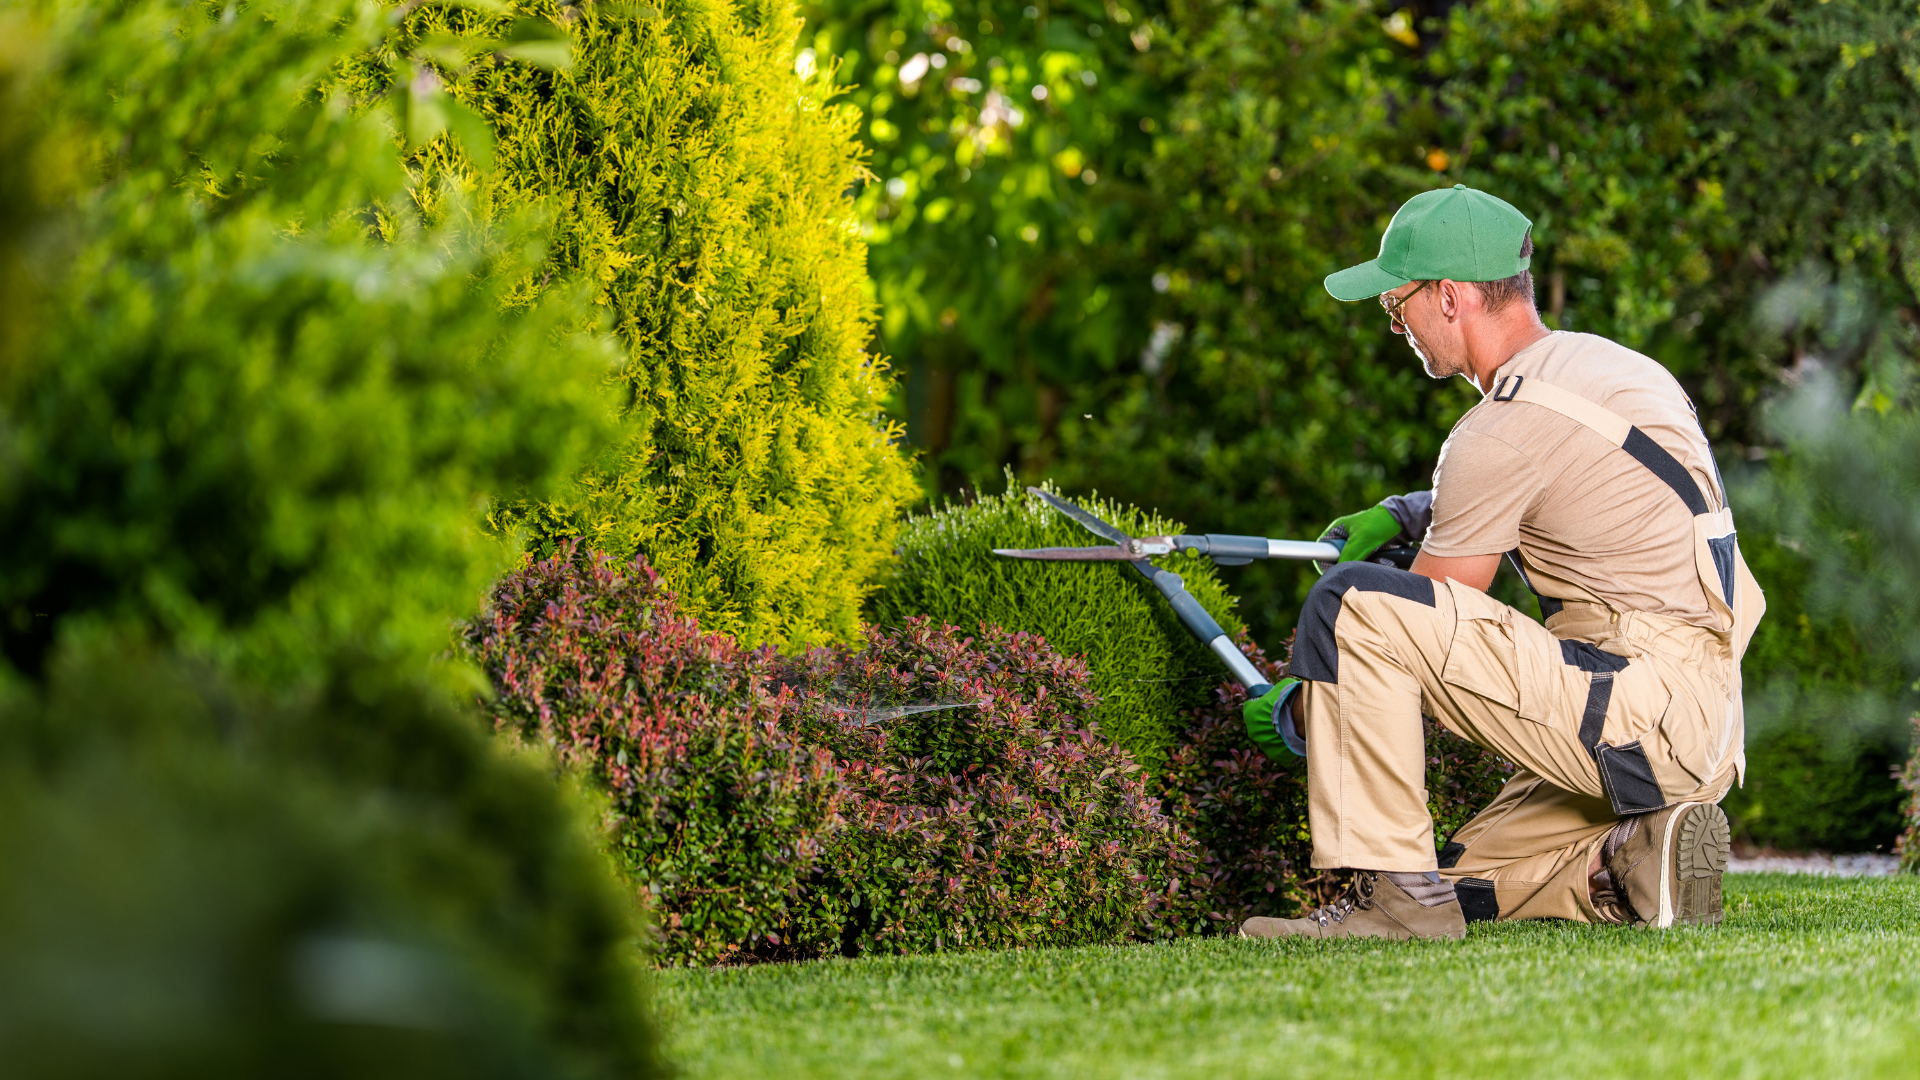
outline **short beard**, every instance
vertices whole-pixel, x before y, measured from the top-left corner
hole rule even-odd
[[[1421,360],[1424,370],[1429,377],[1438,380],[1443,380],[1466,372],[1465,366],[1460,364],[1448,364],[1429,353],[1410,331],[1406,336],[1410,346]]]

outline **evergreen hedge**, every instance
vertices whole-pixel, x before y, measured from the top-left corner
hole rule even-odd
[[[576,280],[587,282],[626,349],[615,379],[622,398],[623,442],[557,497],[533,496],[498,508],[495,525],[524,528],[543,552],[570,538],[622,557],[642,552],[704,623],[747,642],[790,646],[858,638],[860,600],[888,554],[899,508],[916,491],[896,428],[879,415],[891,383],[881,358],[867,351],[872,319],[863,246],[847,193],[866,173],[853,110],[830,102],[837,89],[831,67],[805,78],[794,70],[795,15],[787,0],[673,0],[654,6],[525,2],[504,5],[409,5],[391,49],[345,68],[340,84],[357,99],[384,93],[410,48],[418,58],[416,79],[436,78],[493,133],[491,172],[476,170],[467,149],[442,139],[416,154],[414,194],[430,219],[446,210],[440,184],[466,191],[492,217],[535,211],[552,220],[542,265],[508,275],[516,302],[529,303]],[[551,38],[571,47],[570,63],[547,68],[501,60],[513,44]]]
[[[1012,559],[994,555],[993,549],[1099,545],[1106,542],[1025,492],[1011,490],[1003,495],[983,496],[910,519],[901,536],[897,562],[869,604],[869,618],[879,626],[898,627],[916,615],[963,627],[991,626],[1041,635],[1056,649],[1085,660],[1099,704],[1093,714],[1102,732],[1153,771],[1178,741],[1181,716],[1206,702],[1223,672],[1223,664],[1181,624],[1157,589],[1125,563],[1085,563]],[[1232,637],[1245,635],[1230,595],[1209,559],[1174,557],[1156,561],[1182,575],[1188,590]],[[1182,525],[1128,505],[1075,496],[1075,501],[1132,537],[1183,533]]]
[[[511,758],[447,692],[473,675],[443,663],[449,628],[514,552],[485,534],[478,516],[490,495],[555,491],[612,433],[601,380],[612,355],[587,292],[556,286],[534,303],[510,303],[501,287],[538,266],[539,224],[516,216],[476,229],[456,191],[437,222],[416,213],[396,133],[448,139],[449,104],[430,81],[403,85],[407,108],[346,100],[325,83],[330,70],[388,40],[382,12],[347,0],[269,0],[221,8],[188,0],[16,4],[0,14],[1,191],[19,195],[0,245],[10,276],[0,367],[0,864],[0,1056],[15,1073],[52,1076],[453,1075],[635,1077],[658,1071],[633,964],[638,928],[550,766]]]

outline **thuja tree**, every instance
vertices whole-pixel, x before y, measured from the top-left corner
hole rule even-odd
[[[340,0],[269,0],[220,8],[172,0],[10,6],[0,18],[5,193],[8,320],[0,357],[0,612],[4,612],[0,762],[0,1057],[24,1074],[249,1076],[288,1068],[376,1076],[647,1076],[655,1063],[633,973],[636,929],[572,803],[542,764],[505,754],[447,692],[447,629],[511,553],[484,536],[475,509],[490,493],[554,491],[602,440],[607,354],[586,294],[561,287],[514,306],[492,282],[513,281],[541,234],[520,220],[474,230],[453,203],[437,225],[413,211],[395,131],[433,139],[451,114],[432,84],[408,87],[409,114],[353,107],[321,84],[328,69],[386,39],[379,12]]]
[[[623,442],[559,496],[508,501],[494,514],[497,527],[524,527],[544,550],[571,538],[620,557],[643,553],[705,624],[751,643],[799,644],[856,638],[862,590],[889,553],[896,512],[913,491],[910,469],[879,409],[891,385],[881,360],[867,349],[871,326],[863,245],[853,223],[849,187],[865,175],[854,111],[829,102],[836,90],[830,69],[802,78],[793,68],[796,16],[784,0],[559,5],[531,0],[495,16],[471,6],[407,6],[392,47],[345,70],[342,84],[357,97],[373,97],[400,80],[438,82],[492,133],[492,172],[479,172],[466,148],[444,140],[416,155],[415,195],[429,219],[445,212],[441,183],[465,189],[495,218],[532,210],[551,217],[550,243],[541,266],[513,276],[514,302],[533,303],[572,280],[588,282],[625,348],[612,377],[622,392]],[[514,55],[571,45],[570,63],[543,67],[510,61]]]

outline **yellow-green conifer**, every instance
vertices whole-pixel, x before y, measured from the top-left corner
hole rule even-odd
[[[899,508],[915,491],[898,432],[879,416],[891,380],[869,347],[873,309],[849,190],[865,172],[853,109],[832,104],[832,72],[796,72],[792,51],[799,24],[789,0],[676,0],[568,5],[527,0],[498,15],[455,6],[419,7],[405,17],[416,56],[447,56],[410,77],[445,79],[452,95],[491,127],[493,170],[475,180],[459,141],[437,139],[418,155],[420,196],[430,212],[445,179],[474,186],[477,202],[499,216],[537,207],[553,217],[546,269],[520,287],[528,298],[569,278],[591,280],[629,351],[623,367],[625,439],[615,453],[581,475],[571,495],[551,502],[502,504],[495,522],[526,527],[541,548],[572,536],[621,558],[643,552],[706,627],[788,647],[854,636],[862,595],[890,552]],[[541,43],[564,57],[546,68],[500,60]],[[369,63],[348,77],[368,90],[395,76]]]

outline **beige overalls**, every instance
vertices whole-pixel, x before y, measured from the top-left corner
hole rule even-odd
[[[1595,596],[1542,598],[1545,626],[1473,588],[1368,563],[1341,563],[1321,578],[1306,601],[1295,643],[1291,672],[1303,679],[1314,867],[1442,872],[1454,881],[1468,919],[1557,917],[1598,922],[1587,892],[1587,868],[1595,848],[1622,815],[1647,812],[1679,801],[1720,801],[1744,769],[1740,659],[1764,609],[1764,597],[1741,557],[1722,485],[1702,485],[1669,453],[1615,412],[1535,378],[1509,374],[1482,407],[1530,401],[1593,431],[1660,477],[1693,515],[1693,561],[1716,625],[1702,626],[1647,612],[1618,609]],[[1436,852],[1425,783],[1422,713],[1519,766],[1494,801]],[[1526,559],[1516,550],[1513,562],[1527,576]]]

